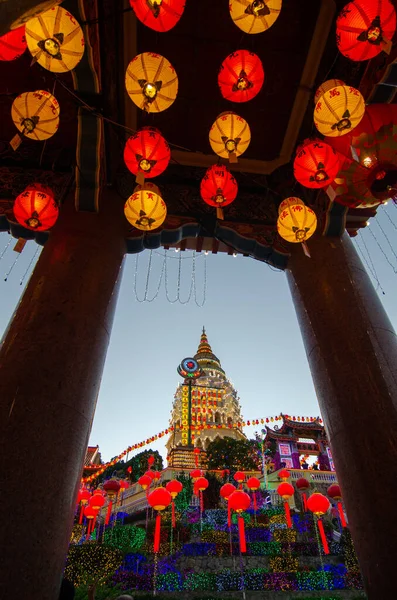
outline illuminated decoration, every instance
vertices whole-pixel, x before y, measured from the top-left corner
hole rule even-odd
[[[148,112],[160,112],[166,110],[175,101],[178,91],[178,78],[172,65],[167,59],[156,53],[147,52],[137,55],[129,64],[126,72],[125,83],[127,92],[131,99],[139,108]]]
[[[244,472],[240,471],[236,471],[236,472],[233,477],[235,481],[239,484],[240,488],[242,488],[242,485],[246,478],[246,476]]]
[[[124,213],[129,223],[137,229],[145,231],[151,231],[161,226],[165,220],[167,215],[167,210],[166,205],[160,194],[158,187],[148,181],[144,185],[136,187],[134,192],[127,200],[124,207]]]
[[[21,133],[30,139],[37,140],[44,140],[49,138],[55,134],[59,125],[59,105],[56,99],[48,91],[38,90],[34,92],[26,92],[21,94],[14,100],[11,110],[11,114],[14,124]]]
[[[274,24],[280,13],[282,4],[282,0],[230,0],[229,7],[231,17],[235,24],[244,32],[250,34],[256,34],[267,30]]]
[[[175,479],[170,481],[166,484],[166,490],[170,493],[172,500],[172,527],[176,527],[175,511],[175,507],[174,500],[182,490],[183,486],[181,482]]]
[[[342,496],[339,484],[333,484],[327,488],[327,495],[331,498],[337,502],[337,507],[340,518],[341,523],[343,528],[347,527],[347,525],[344,514],[341,499],[342,501]]]
[[[247,50],[237,50],[229,55],[223,62],[218,73],[218,83],[222,96],[227,100],[240,103],[249,101],[257,95],[262,88],[265,77],[262,62],[256,54]]]
[[[240,490],[237,490],[231,494],[228,499],[230,510],[234,510],[238,515],[237,519],[238,525],[239,537],[240,549],[241,553],[246,553],[246,542],[245,535],[244,520],[242,516],[241,516],[243,512],[249,508],[251,504],[250,496],[246,493]]]
[[[142,547],[145,541],[146,533],[143,528],[132,525],[121,525],[123,526],[117,525],[106,530],[105,529],[103,543],[107,546],[117,548],[125,554],[128,553],[133,553],[139,551]]]
[[[143,488],[141,489],[145,490],[150,486],[152,482],[152,478],[147,475],[143,475],[145,476],[141,476],[138,480],[138,484]]]
[[[149,477],[152,481],[154,478],[154,471],[150,470],[149,470],[144,473],[144,476]]]
[[[339,51],[348,58],[354,61],[361,61],[373,58],[383,51],[390,53],[392,39],[396,29],[396,14],[392,3],[388,0],[354,0],[346,5],[339,14],[336,25],[336,40]]]
[[[194,447],[194,455],[196,469],[199,465],[199,462],[200,448],[196,447],[195,449]]]
[[[143,24],[152,29],[159,32],[165,32],[170,30],[177,24],[184,11],[186,0],[130,0],[130,4],[136,16]]]
[[[304,510],[306,513],[307,509],[307,497],[305,491],[309,489],[310,488],[310,484],[308,480],[306,478],[302,477],[295,482],[296,487],[302,495]]]
[[[157,471],[153,471],[152,474],[153,472],[153,481],[155,482],[159,481],[159,480],[161,477],[161,473]]]
[[[195,486],[199,491],[203,491],[207,489],[209,484],[208,480],[204,477],[199,477],[195,482]]]
[[[138,176],[137,179],[138,183],[142,184],[145,178],[152,178],[161,174],[167,167],[169,163],[171,155],[168,144],[158,129],[151,127],[143,127],[127,140],[124,151],[124,161],[129,171]]]
[[[279,216],[277,222],[277,229],[280,236],[288,242],[297,243],[303,243],[313,235],[317,226],[317,218],[313,210],[306,206],[301,199],[294,197],[289,197],[280,204],[279,211]]]
[[[341,86],[345,86],[345,84],[342,80],[336,79],[331,79],[322,83],[317,89],[315,93],[314,99],[314,103],[315,105],[320,98],[322,96],[328,91],[334,88],[335,87]]]
[[[279,479],[280,479],[283,481],[287,481],[288,478],[290,478],[290,471],[289,471],[286,469],[282,469],[278,474]]]
[[[251,139],[251,133],[248,123],[234,112],[228,111],[220,114],[210,129],[209,138],[212,150],[221,157],[229,159],[229,162],[236,162],[238,156],[242,155],[248,147]]]
[[[319,493],[314,493],[308,498],[307,502],[307,506],[310,511],[314,513],[317,518],[317,523],[325,554],[329,554],[329,550],[328,543],[326,538],[322,521],[320,517],[328,511],[330,507],[330,503],[328,499],[323,495]]]
[[[111,514],[114,500],[116,499],[120,489],[120,482],[116,479],[113,478],[108,480],[103,484],[103,488],[106,493],[108,498],[109,498],[109,502],[107,512],[105,518],[105,525],[109,524]]]
[[[228,205],[234,201],[237,195],[238,187],[236,180],[225,165],[214,165],[208,168],[200,184],[200,194],[205,203],[211,206],[215,206],[217,209],[217,218],[223,219],[223,213],[222,208]]]
[[[298,182],[309,188],[323,188],[330,184],[335,178],[338,172],[340,165],[340,161],[337,153],[331,146],[319,139],[307,139],[302,145],[298,147],[294,161],[294,175]]]
[[[220,489],[220,493],[221,497],[228,501],[229,497],[236,491],[236,489],[234,485],[230,483],[225,483]],[[231,525],[231,520],[230,507],[228,502],[227,506],[228,514],[228,526],[230,529]]]
[[[79,492],[78,493],[78,497],[77,502],[81,504],[81,507],[79,520],[79,524],[83,524],[82,523],[84,512],[84,506],[87,505],[91,497],[91,493],[88,489],[84,488],[80,488]]]
[[[77,587],[81,586],[100,585],[104,584],[114,573],[119,568],[123,561],[123,555],[118,549],[112,548],[104,544],[90,544],[72,545],[69,549],[65,571],[65,577]]]
[[[34,59],[38,63],[47,70],[57,73],[66,72],[74,69],[81,59],[84,53],[84,36],[80,26],[74,17],[66,10],[58,6],[40,14],[26,23],[26,39],[28,48]]]
[[[293,496],[295,491],[292,485],[286,482],[282,482],[277,488],[277,492],[284,501],[284,507],[287,524],[288,528],[292,528],[292,524],[289,505],[289,499]]]
[[[58,206],[50,189],[40,184],[34,184],[27,187],[15,200],[13,208],[15,218],[19,224],[28,229],[34,231],[46,231],[52,228],[57,220],[59,213]]]
[[[24,25],[7,33],[0,37],[0,61],[11,61],[16,59],[20,57],[25,51],[27,46],[26,42],[25,33],[25,25]]]
[[[95,511],[99,511],[104,505],[106,501],[103,495],[100,490],[96,490],[91,497],[89,501],[89,506],[95,510]]]
[[[84,515],[88,522],[88,525],[86,535],[86,539],[88,539],[94,528],[95,522],[98,515],[98,510],[95,509],[91,506],[93,505],[89,505],[84,508]]]
[[[190,476],[194,482],[199,478],[202,476],[202,471],[199,469],[195,469],[190,472]]]
[[[257,510],[257,506],[256,491],[261,488],[260,487],[260,480],[255,477],[251,477],[247,480],[246,484],[249,490],[253,491],[253,500],[255,515]]]
[[[150,456],[149,454],[148,461],[148,465],[150,469],[153,465],[155,461],[155,458],[153,454],[151,454]]]
[[[158,487],[148,495],[148,502],[152,508],[158,512],[156,519],[154,539],[154,552],[158,554],[160,547],[161,523],[161,511],[165,510],[170,504],[172,500],[171,493],[162,487]]]
[[[334,87],[328,88],[325,92],[320,93],[314,109],[314,123],[319,132],[325,136],[332,137],[343,136],[359,124],[365,113],[365,105],[364,98],[358,90],[350,86],[338,84]]]
[[[185,358],[177,368],[178,374],[182,377],[186,379],[196,379],[202,375],[202,371],[197,362],[194,358]]]

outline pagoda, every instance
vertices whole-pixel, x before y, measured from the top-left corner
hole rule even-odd
[[[235,439],[246,439],[241,428],[242,419],[239,398],[235,389],[227,377],[217,356],[213,353],[205,331],[204,326],[197,352],[194,357],[202,371],[202,375],[195,380],[191,390],[191,410],[190,421],[192,446],[188,446],[187,433],[189,426],[189,415],[183,414],[182,406],[183,402],[183,396],[188,393],[188,382],[184,381],[177,389],[175,393],[170,423],[174,428],[166,444],[169,466],[176,468],[191,468],[195,466],[193,449],[198,447],[201,451],[199,456],[200,466],[205,466],[207,446],[217,438],[228,437]]]

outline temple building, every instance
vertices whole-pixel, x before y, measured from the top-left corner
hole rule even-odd
[[[204,328],[203,329],[197,352],[194,357],[204,374],[195,380],[191,389],[191,418],[190,425],[188,412],[184,407],[189,391],[189,386],[187,380],[179,385],[175,393],[170,422],[174,429],[166,444],[169,466],[176,468],[188,468],[194,466],[193,446],[200,449],[200,465],[205,467],[205,451],[208,447],[209,443],[218,438],[229,437],[236,439],[245,439],[240,423],[242,422],[241,409],[237,392],[227,377],[217,356],[213,353]],[[189,425],[191,429],[191,446],[188,445],[188,435]]]

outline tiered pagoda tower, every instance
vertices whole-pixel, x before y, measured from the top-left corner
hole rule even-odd
[[[203,375],[196,380],[192,386],[191,430],[192,446],[187,446],[188,415],[182,415],[182,394],[187,394],[188,382],[179,385],[175,393],[170,424],[174,426],[174,430],[166,444],[168,455],[169,466],[179,468],[191,468],[195,465],[193,450],[193,446],[201,449],[200,458],[200,464],[204,467],[205,459],[205,451],[208,447],[209,443],[217,438],[228,437],[235,439],[246,439],[239,424],[242,422],[241,409],[237,392],[226,376],[219,359],[214,355],[203,327],[200,341],[197,352],[194,357],[203,371]]]

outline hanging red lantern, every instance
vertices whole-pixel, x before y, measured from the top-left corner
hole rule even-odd
[[[88,502],[91,497],[91,493],[88,489],[84,488],[79,489],[78,497],[78,501],[81,505],[80,515],[79,520],[79,524],[83,523],[82,522],[84,511],[84,507]]]
[[[195,466],[197,467],[199,466],[199,462],[200,448],[196,447],[195,446],[193,453],[194,451]],[[205,413],[205,408],[204,411]]]
[[[336,25],[336,40],[339,51],[348,58],[354,61],[364,61],[374,57],[384,50],[389,54],[391,49],[392,41],[396,28],[396,14],[393,4],[388,0],[354,0],[346,5],[339,14]]]
[[[239,50],[230,54],[222,63],[218,76],[218,83],[221,93],[224,98],[233,102],[247,102],[256,96],[262,87],[264,80],[264,72],[262,62],[256,54],[247,50]]]
[[[181,491],[182,491],[183,487],[181,482],[177,480],[170,480],[166,485],[166,490],[171,494],[172,500],[172,526],[174,527],[176,526],[175,511],[175,507],[174,500]]]
[[[40,184],[32,184],[27,187],[15,200],[13,209],[15,218],[19,224],[28,229],[35,231],[47,231],[54,225],[58,217],[59,211],[58,206],[50,189]]]
[[[18,58],[25,52],[27,45],[25,35],[25,25],[13,30],[0,37],[0,61],[10,61],[14,60]]]
[[[236,180],[225,165],[212,165],[206,172],[201,182],[200,191],[202,199],[209,205],[217,208],[217,219],[223,219],[223,207],[228,205],[234,201],[237,195],[238,187]]]
[[[253,493],[253,498],[255,515],[256,515],[257,507],[256,492],[260,487],[260,480],[255,477],[251,477],[247,480],[246,484],[249,490],[250,489]]]
[[[307,503],[308,508],[317,518],[317,523],[325,554],[329,554],[329,549],[327,540],[325,534],[323,523],[320,517],[326,513],[330,507],[330,503],[328,499],[323,495],[319,493],[314,493],[308,498]]]
[[[161,519],[161,511],[165,510],[170,504],[172,500],[171,493],[162,487],[159,487],[154,490],[148,495],[148,501],[151,507],[158,512],[156,519],[154,541],[154,552],[158,552],[160,548],[160,541]]]
[[[150,470],[149,470],[144,473],[144,476],[149,477],[152,481],[154,478],[154,471]]]
[[[152,471],[153,477],[153,481],[155,482],[159,481],[159,480],[161,477],[161,473],[157,471]]]
[[[242,483],[244,482],[246,477],[243,471],[237,471],[236,472],[233,477],[236,482],[240,485],[240,489],[242,487]]]
[[[298,479],[295,483],[297,488],[302,494],[303,504],[305,513],[307,510],[307,497],[305,491],[309,489],[310,488],[310,484],[308,480],[303,477]]]
[[[119,491],[121,486],[119,481],[115,479],[109,479],[103,484],[103,488],[111,501],[115,499]]]
[[[94,525],[98,514],[98,510],[95,509],[91,506],[89,505],[85,507],[84,511],[84,515],[88,521],[88,525],[86,535],[86,539],[88,540],[94,528]]]
[[[228,502],[230,510],[234,510],[237,514],[239,536],[240,550],[242,553],[246,553],[246,542],[245,535],[244,520],[241,515],[243,511],[247,510],[250,506],[251,502],[250,496],[246,493],[241,490],[237,490],[229,496]]]
[[[327,488],[327,495],[331,498],[337,502],[337,507],[342,527],[347,527],[347,525],[345,517],[341,500],[342,500],[342,496],[339,484],[333,484]]]
[[[288,528],[292,528],[292,523],[290,513],[289,503],[289,499],[293,496],[295,491],[292,485],[288,483],[284,482],[279,485],[277,489],[277,492],[281,497],[284,501],[284,506],[286,519]]]
[[[204,477],[201,477],[196,480],[195,485],[199,491],[203,491],[207,489],[209,484],[208,480]]]
[[[150,486],[152,482],[152,478],[147,475],[142,475],[138,480],[138,484],[145,490]]]
[[[143,127],[127,140],[124,151],[124,161],[127,167],[133,174],[137,176],[136,180],[138,184],[143,184],[145,178],[153,178],[161,174],[167,167],[169,163],[171,155],[169,146],[165,139],[161,134],[159,130],[153,127]]]
[[[220,495],[227,501],[233,492],[237,491],[234,485],[230,483],[225,483],[220,489]],[[228,523],[229,529],[231,526],[231,522],[230,507],[228,502]]]
[[[94,510],[99,511],[104,505],[106,501],[102,493],[94,493],[92,497],[90,498],[89,502],[90,508],[91,506]]]
[[[282,481],[286,481],[289,477],[290,479],[290,471],[287,470],[287,469],[283,469],[279,471],[278,476]]]
[[[302,145],[297,148],[296,155],[294,162],[294,175],[298,182],[309,188],[323,188],[330,184],[335,178],[338,172],[340,165],[340,161],[337,153],[331,146],[319,139],[306,139]]]
[[[136,16],[143,24],[152,29],[159,32],[166,32],[173,28],[178,22],[184,11],[186,0],[130,0],[130,4]]]
[[[151,454],[148,458],[148,465],[150,469],[153,465],[155,461],[155,459],[154,455]]]
[[[194,482],[199,478],[201,477],[202,473],[200,469],[195,469],[190,472],[190,476]]]

